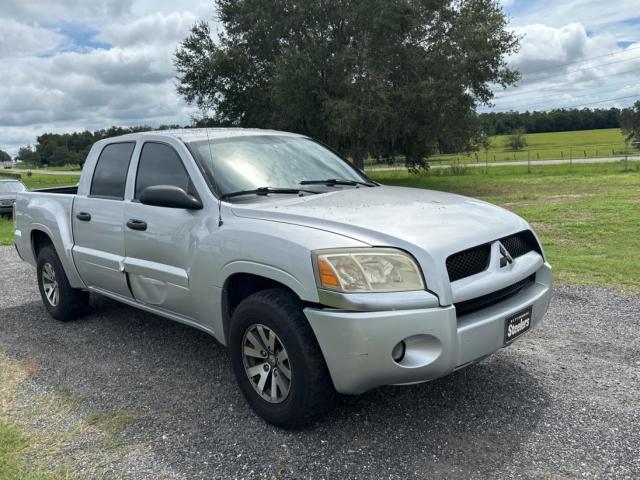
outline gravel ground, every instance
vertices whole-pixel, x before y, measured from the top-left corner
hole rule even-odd
[[[225,349],[201,332],[99,297],[92,297],[92,313],[78,321],[62,325],[48,317],[40,303],[33,268],[20,262],[12,248],[0,248],[0,350],[15,359],[35,359],[40,366],[29,383],[43,389],[60,389],[82,396],[84,411],[125,409],[141,413],[120,435],[129,445],[145,445],[116,466],[123,478],[391,478],[640,478],[640,297],[606,289],[559,286],[544,325],[520,341],[483,362],[431,383],[408,387],[385,387],[358,397],[346,397],[337,410],[319,424],[302,432],[281,431],[264,423],[250,412],[233,380]]]

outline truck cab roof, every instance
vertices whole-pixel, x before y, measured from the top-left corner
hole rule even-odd
[[[108,139],[111,143],[114,139],[134,139],[151,136],[156,137],[169,137],[178,139],[184,142],[195,142],[209,139],[210,140],[247,136],[274,136],[305,137],[302,135],[292,133],[274,130],[251,128],[185,128],[181,129],[157,130],[131,133]]]

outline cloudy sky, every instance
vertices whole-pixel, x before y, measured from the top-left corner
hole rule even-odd
[[[0,148],[15,154],[19,146],[34,143],[37,135],[46,131],[59,132],[101,128],[113,125],[157,125],[169,123],[188,124],[194,111],[175,94],[172,55],[178,43],[197,19],[213,20],[212,0],[101,0],[93,2],[82,0],[0,0]],[[544,110],[556,107],[591,107],[626,106],[640,98],[640,13],[637,0],[501,0],[511,19],[511,27],[523,37],[521,51],[508,60],[524,74],[519,86],[496,92],[494,111],[535,109]]]

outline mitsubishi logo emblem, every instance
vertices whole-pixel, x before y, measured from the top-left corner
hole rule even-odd
[[[500,268],[503,268],[507,266],[512,264],[514,260],[510,254],[501,242],[498,242],[499,247],[500,259]]]

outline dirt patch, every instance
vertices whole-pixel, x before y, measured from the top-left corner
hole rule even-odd
[[[26,440],[20,454],[28,465],[32,465],[46,472],[55,472],[54,478],[71,476],[76,474],[81,478],[121,478],[122,468],[126,465],[126,470],[134,475],[141,474],[141,478],[175,478],[171,471],[150,461],[149,446],[129,443],[122,438],[123,432],[141,417],[140,413],[125,409],[106,410],[93,412],[86,409],[83,398],[64,391],[51,390],[32,381],[32,376],[38,372],[38,362],[32,359],[17,361],[0,354],[0,421],[8,422],[20,431]]]

